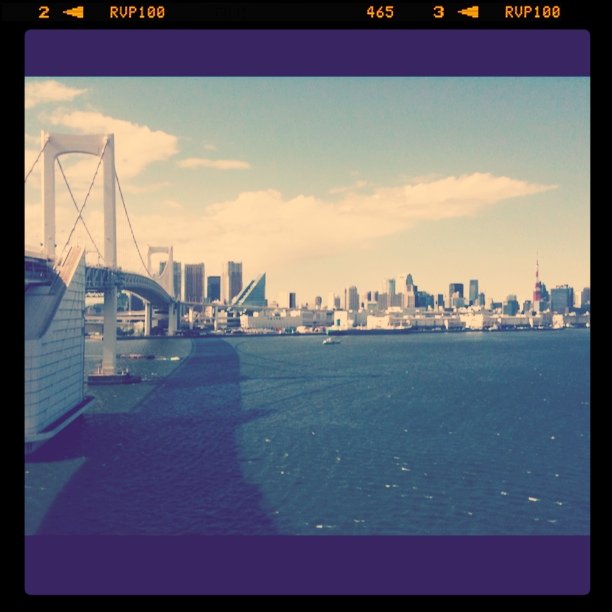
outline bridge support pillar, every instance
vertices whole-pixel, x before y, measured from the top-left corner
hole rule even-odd
[[[117,291],[116,286],[106,287],[104,294],[104,305],[103,309],[104,317],[103,346],[102,373],[107,375],[116,373],[116,357],[117,341],[116,328],[117,330],[116,313]]]
[[[144,301],[145,308],[144,327],[144,336],[151,336],[152,320],[152,306],[150,301]]]
[[[177,329],[177,313],[178,309],[177,304],[173,302],[168,307],[168,336],[175,336]]]

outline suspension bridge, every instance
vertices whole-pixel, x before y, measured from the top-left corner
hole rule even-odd
[[[40,249],[25,251],[25,378],[26,450],[31,450],[60,431],[81,414],[90,398],[85,396],[84,347],[84,325],[85,295],[95,293],[104,295],[103,320],[103,350],[101,366],[95,374],[100,381],[126,382],[126,373],[117,371],[117,294],[119,290],[127,290],[141,297],[145,304],[145,335],[150,333],[153,307],[168,311],[168,336],[176,333],[181,305],[174,287],[173,246],[149,247],[146,263],[135,235],[115,166],[114,134],[79,135],[41,132],[41,150],[24,178],[26,183],[37,165],[41,162],[42,224],[43,233]],[[61,156],[77,153],[97,156],[97,165],[82,204],[78,204],[61,163]],[[118,265],[117,249],[116,198],[118,191],[134,245],[145,273],[125,270]],[[56,173],[58,168],[76,212],[74,223],[60,252],[56,252]],[[102,251],[98,247],[83,216],[100,170],[102,175],[104,222]],[[86,265],[84,248],[75,244],[74,235],[79,223],[84,228],[98,256],[99,265]],[[151,255],[164,252],[168,261],[160,274],[153,274],[151,266]]]

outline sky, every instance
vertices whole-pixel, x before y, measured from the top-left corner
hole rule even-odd
[[[385,279],[411,273],[420,290],[448,294],[448,283],[477,279],[489,302],[515,293],[520,301],[532,298],[537,256],[541,280],[549,287],[567,283],[578,292],[590,284],[590,89],[589,78],[482,78],[366,77],[98,78],[25,78],[25,177],[41,149],[41,131],[82,134],[114,133],[117,173],[137,240],[146,260],[147,246],[173,246],[175,262],[205,263],[206,275],[219,275],[226,260],[242,261],[244,284],[262,272],[267,273],[267,297],[274,300],[284,292],[296,291],[298,303],[313,303],[316,295],[340,294],[354,284],[362,295],[368,290],[382,290]],[[30,248],[41,248],[40,161],[27,179],[25,193],[25,245]],[[59,158],[77,203],[82,205],[99,161],[94,156],[72,155]],[[60,254],[78,215],[58,168],[56,172],[57,247]],[[117,191],[118,262],[125,269],[143,271]],[[99,249],[103,241],[101,172],[96,178],[83,216]],[[98,255],[80,222],[71,239],[88,249],[88,262],[97,263]]]

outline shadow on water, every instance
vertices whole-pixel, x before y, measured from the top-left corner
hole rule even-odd
[[[56,498],[38,530],[38,534],[91,534],[158,535],[203,534],[269,535],[275,533],[274,521],[264,511],[259,490],[243,479],[236,439],[237,428],[245,422],[269,414],[269,410],[243,410],[241,403],[239,358],[234,348],[221,339],[195,341],[192,355],[129,413],[86,414],[81,423],[61,434],[32,459],[40,462],[84,455],[86,461]]]

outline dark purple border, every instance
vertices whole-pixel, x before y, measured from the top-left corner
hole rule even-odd
[[[588,76],[590,72],[590,36],[587,30],[205,30],[80,30],[31,30],[26,33],[25,58],[25,75],[33,76],[334,76]]]
[[[590,540],[589,536],[545,537],[286,537],[261,538],[233,537],[54,537],[32,536],[25,540],[25,587],[28,594],[542,594],[584,595],[590,589]],[[584,76],[590,75],[590,40],[588,31],[453,30],[441,31],[411,30],[153,30],[31,30],[26,33],[25,72],[27,76],[255,76],[259,75],[382,76]]]
[[[94,537],[33,536],[25,539],[26,592],[31,595],[82,594],[150,595],[253,594],[325,594],[502,595],[513,594],[536,595],[584,595],[590,591],[590,537],[505,537],[200,537],[128,537],[114,536]]]

